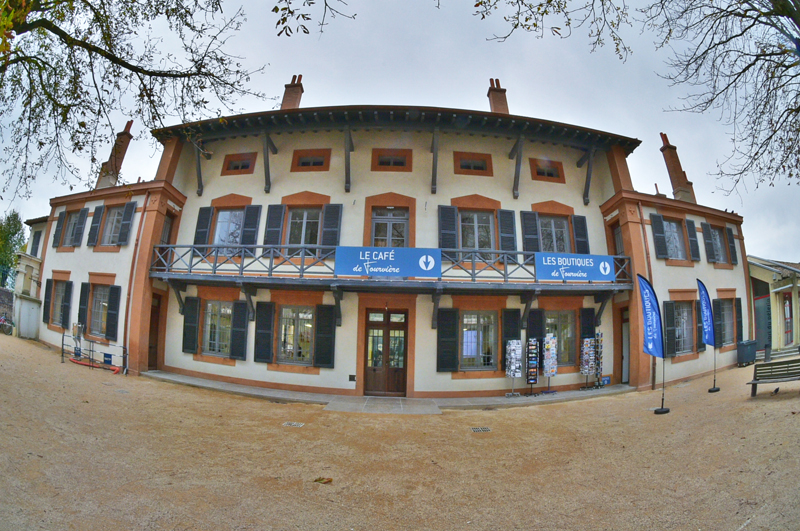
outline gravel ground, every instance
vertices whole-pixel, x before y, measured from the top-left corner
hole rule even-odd
[[[35,343],[0,335],[0,530],[107,530],[423,529],[800,530],[800,440],[800,382],[783,383],[775,397],[763,385],[755,400],[748,396],[752,367],[722,371],[717,375],[721,392],[709,395],[710,376],[667,388],[668,415],[655,416],[651,409],[660,405],[660,390],[558,404],[496,410],[444,411],[442,415],[414,416],[325,412],[319,405],[281,404],[127,376],[60,362],[59,353]],[[470,427],[489,427],[489,433],[473,433]],[[283,427],[284,422],[305,423],[302,427]],[[329,484],[315,483],[315,478],[332,478]]]

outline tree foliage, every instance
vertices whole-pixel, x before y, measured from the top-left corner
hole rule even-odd
[[[16,210],[11,210],[4,218],[0,219],[0,276],[5,279],[7,284],[9,279],[13,282],[14,276],[13,272],[17,264],[18,258],[16,253],[20,251],[25,243],[25,230],[19,214]]]

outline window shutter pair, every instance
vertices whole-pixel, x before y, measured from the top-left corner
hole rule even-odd
[[[336,328],[335,305],[317,305],[315,319],[314,362],[313,366],[323,368],[334,368],[335,354],[335,332]],[[271,302],[257,302],[256,307],[256,319],[255,356],[254,361],[264,363],[272,363],[274,358],[274,344],[275,304]]]
[[[674,301],[663,301],[663,312],[665,336],[665,357],[674,357],[676,354],[676,339],[675,316],[675,305]]]
[[[109,295],[106,319],[106,329],[105,338],[112,341],[116,341],[118,333],[119,308],[121,297],[121,287],[113,285],[109,287]],[[78,321],[83,327],[84,334],[88,329],[89,325],[88,320],[88,313],[89,299],[91,287],[90,283],[81,283],[81,289],[79,299],[79,304]]]
[[[50,322],[50,311],[52,298],[53,280],[51,279],[47,279],[45,285],[44,297],[43,314],[42,320],[46,324]]]
[[[507,342],[510,340],[521,340],[521,334],[520,325],[521,311],[518,309],[502,309],[502,332],[501,355],[501,369],[506,371],[506,356]]]
[[[115,245],[126,245],[129,243],[133,217],[136,211],[137,201],[126,202],[123,208],[123,213],[118,236]],[[100,236],[100,228],[105,210],[104,205],[98,205],[94,210],[87,243],[87,246],[96,246]]]
[[[696,352],[701,352],[706,350],[706,346],[704,342],[703,332],[704,333],[702,314],[702,304],[700,300],[696,300],[695,303],[696,334],[697,338],[696,344],[697,344]]]
[[[521,211],[520,216],[522,228],[523,242],[523,252],[541,252],[541,243],[539,225],[539,212]],[[574,249],[576,254],[590,254],[590,248],[586,216],[576,215],[571,216],[572,232],[572,237],[575,245]]]

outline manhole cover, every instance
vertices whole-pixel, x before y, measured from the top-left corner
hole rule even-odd
[[[286,422],[282,424],[284,425],[282,426],[291,427],[299,427],[297,428],[304,426],[304,423],[296,422]]]
[[[473,427],[471,428],[472,432],[479,433],[491,432],[491,429],[488,427]]]

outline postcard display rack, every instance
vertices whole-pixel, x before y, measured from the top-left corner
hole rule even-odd
[[[581,354],[580,373],[586,377],[586,386],[579,388],[582,390],[595,389],[603,387],[602,381],[603,363],[603,334],[599,331],[594,338],[584,338],[581,345]],[[594,376],[596,381],[591,384],[589,382],[590,376]]]
[[[522,376],[522,340],[508,340],[506,350],[506,377],[512,379],[512,389],[510,393],[506,393],[506,397],[520,397],[519,393],[514,391],[514,379]]]
[[[550,378],[557,375],[558,360],[557,357],[557,350],[558,342],[556,337],[552,334],[547,334],[544,340],[543,351],[543,376],[548,377],[548,385],[547,390],[542,392],[545,394],[555,393],[556,391],[550,389]]]
[[[526,370],[526,382],[530,387],[529,391],[525,396],[538,396],[539,393],[534,393],[533,386],[538,383],[539,357],[539,340],[535,338],[529,338],[526,347],[526,362],[525,366]]]

